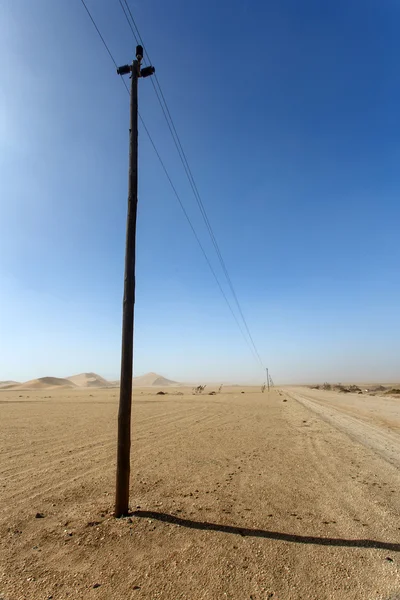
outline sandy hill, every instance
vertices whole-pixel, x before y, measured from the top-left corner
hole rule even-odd
[[[75,384],[67,379],[63,378],[51,377],[43,377],[37,379],[31,380],[17,386],[16,385],[17,389],[51,389],[63,387],[68,388],[74,388],[77,386]]]
[[[8,380],[4,381],[0,381],[0,389],[8,389],[18,385],[20,385],[20,383],[12,380]]]
[[[67,380],[80,387],[107,387],[112,384],[99,375],[90,371],[89,373],[83,373],[73,376],[67,377]]]
[[[156,386],[160,387],[173,386],[179,386],[179,383],[168,379],[154,372],[150,372],[142,376],[134,377],[133,380],[133,385],[141,387],[149,387]]]

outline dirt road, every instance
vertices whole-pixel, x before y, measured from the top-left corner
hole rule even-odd
[[[345,394],[332,391],[322,391],[303,387],[301,388],[285,388],[290,396],[315,412],[324,420],[346,433],[353,439],[369,448],[400,469],[400,398],[384,396],[360,395],[356,393]]]
[[[347,396],[338,400],[296,389],[262,394],[252,389],[233,388],[217,396],[172,395],[158,396],[153,392],[135,390],[133,414],[132,483],[132,516],[118,520],[112,518],[118,390],[68,390],[53,392],[0,392],[0,598],[7,600],[123,599],[208,600],[232,599],[315,600],[386,600],[400,596],[400,474],[397,461],[399,404],[374,416],[365,405],[356,407]],[[384,431],[385,440],[381,442],[377,431]],[[375,441],[366,443],[369,434]]]

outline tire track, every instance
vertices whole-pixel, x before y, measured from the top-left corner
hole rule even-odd
[[[302,393],[290,391],[290,392],[285,391],[287,395],[315,413],[322,419],[348,435],[351,439],[363,445],[378,454],[388,462],[398,468],[400,468],[400,435],[389,428],[386,432],[381,425],[374,424],[361,418],[356,417],[331,404],[328,406],[322,401],[309,397]]]

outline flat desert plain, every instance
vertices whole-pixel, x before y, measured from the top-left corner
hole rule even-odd
[[[386,600],[400,598],[400,399],[335,393],[303,388],[282,388],[261,394],[259,388],[229,388],[216,395],[194,395],[184,387],[166,389],[168,395],[156,395],[157,389],[134,389],[132,433],[131,516],[117,520],[113,518],[118,389],[2,390],[0,394],[0,596],[2,600],[62,600],[67,599],[164,600],[265,600]]]

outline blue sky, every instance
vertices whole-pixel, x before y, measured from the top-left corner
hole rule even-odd
[[[400,332],[399,220],[400,138],[399,6],[397,2],[296,0],[195,2],[150,0],[129,2],[165,94],[228,269],[260,355],[276,381],[347,380],[399,380]],[[80,1],[71,2],[3,0],[0,9],[0,57],[2,80],[0,91],[0,379],[24,380],[45,375],[66,376],[83,371],[95,371],[109,378],[119,378],[121,319],[127,183],[129,98]],[[264,377],[227,308],[144,132],[140,130],[140,159],[135,366],[137,376],[153,369],[172,379],[258,382]],[[149,80],[140,81],[140,110],[228,295],[229,293]],[[118,64],[132,60],[135,43],[117,0],[86,0]]]

